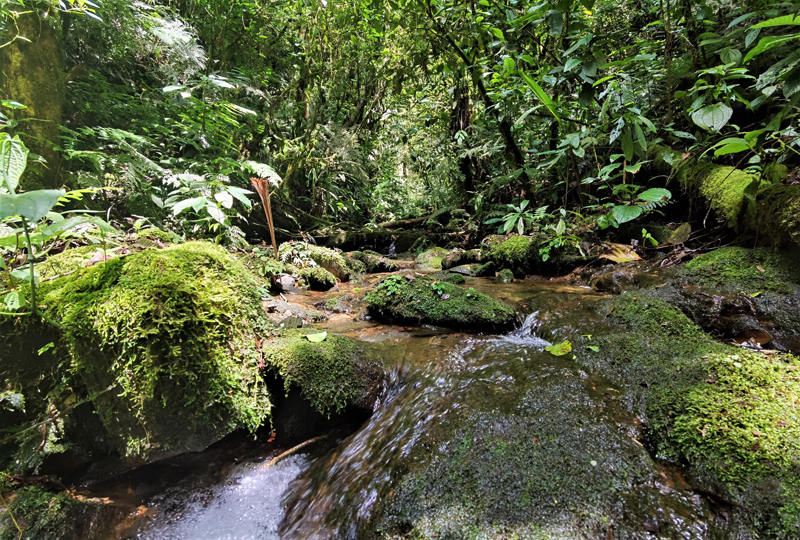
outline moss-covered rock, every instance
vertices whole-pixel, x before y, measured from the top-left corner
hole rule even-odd
[[[690,476],[707,491],[718,494],[751,509],[752,513],[743,513],[738,517],[749,531],[775,538],[793,538],[800,529],[800,477],[795,468],[800,460],[800,439],[792,400],[800,385],[791,374],[800,368],[800,361],[788,355],[767,355],[747,351],[715,342],[682,312],[656,297],[651,290],[621,295],[609,308],[610,318],[625,328],[593,338],[591,342],[581,337],[581,346],[574,349],[579,362],[626,387],[632,412],[645,422],[650,441],[655,446],[657,454],[689,465]]]
[[[416,264],[423,269],[435,269],[439,270],[442,269],[442,260],[447,256],[448,252],[446,249],[437,247],[425,251],[418,255],[416,259]]]
[[[320,267],[316,267],[314,268],[305,268],[299,271],[299,275],[309,286],[312,290],[325,291],[330,289],[335,286],[337,282],[335,276],[330,272]]]
[[[205,242],[193,242],[158,250],[149,250],[94,265],[71,276],[42,284],[39,293],[47,317],[58,324],[63,335],[59,345],[69,354],[71,369],[79,383],[84,385],[116,450],[131,462],[142,462],[193,449],[201,449],[240,426],[255,429],[269,417],[270,402],[263,385],[258,385],[260,356],[257,337],[266,334],[271,326],[261,306],[261,298],[253,277],[220,247]]]
[[[299,329],[284,332],[268,343],[263,352],[269,366],[282,377],[287,395],[292,386],[297,386],[316,410],[327,415],[333,412],[340,412],[350,405],[371,410],[381,390],[382,372],[377,365],[366,360],[364,352],[356,342],[346,337],[328,334],[322,341],[312,342],[305,336],[316,333],[311,329]]]
[[[182,243],[181,237],[171,232],[152,227],[152,228],[143,229],[138,231],[134,234],[135,241],[147,247],[160,244]]]
[[[513,235],[509,237],[497,236],[492,236],[488,237],[483,241],[487,252],[484,257],[494,261],[498,268],[511,270],[514,274],[522,277],[533,268],[532,262],[534,262],[538,255],[531,237]]]
[[[482,254],[480,249],[463,250],[459,248],[455,248],[442,259],[442,269],[448,269],[467,264],[476,263],[481,263],[483,260]]]
[[[466,289],[430,278],[408,275],[400,276],[394,275],[384,280],[366,295],[366,302],[371,314],[380,318],[421,324],[425,323],[455,328],[462,330],[484,332],[499,332],[513,328],[517,321],[516,314],[512,308],[477,291]]]
[[[332,274],[340,281],[347,282],[355,273],[348,263],[347,257],[340,252],[327,248],[303,242],[286,242],[279,247],[279,258],[282,262],[293,265],[299,268],[310,268],[319,267],[323,268]]]
[[[443,276],[442,280],[448,283],[457,284],[463,284],[466,282],[466,278],[462,275],[457,273],[449,273]]]
[[[398,264],[393,260],[387,258],[373,251],[355,251],[347,254],[349,255],[351,266],[353,261],[362,262],[365,273],[377,273],[394,272],[400,269]]]
[[[793,252],[781,252],[765,248],[753,250],[739,247],[727,247],[703,254],[686,264],[681,270],[681,274],[693,282],[701,285],[721,287],[753,294],[768,291],[786,294],[794,294],[800,281],[800,256]]]
[[[36,487],[26,487],[16,491],[11,497],[11,502],[0,514],[0,540],[60,540],[101,538],[114,518],[121,518],[128,509],[103,504],[99,502],[80,500],[65,492],[52,493]],[[12,514],[21,530],[19,530],[12,519]]]
[[[489,261],[485,263],[477,266],[472,270],[472,276],[477,277],[495,276],[496,266],[493,261]]]
[[[48,280],[58,276],[69,274],[86,267],[99,262],[117,257],[116,250],[109,250],[97,245],[89,245],[65,250],[62,252],[51,256],[37,264],[36,268],[39,274],[39,280]]]
[[[505,284],[513,282],[514,278],[514,274],[511,270],[507,269],[502,269],[495,278],[498,283],[503,283]]]
[[[684,185],[695,190],[708,201],[712,208],[733,227],[737,229],[747,205],[747,198],[744,191],[753,183],[759,185],[759,176],[731,167],[705,163],[686,171],[679,177]]]

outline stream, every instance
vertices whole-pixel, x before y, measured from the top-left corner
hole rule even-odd
[[[506,285],[470,278],[466,284],[516,307],[526,317],[517,330],[503,336],[462,334],[431,327],[405,327],[353,320],[353,315],[332,317],[322,328],[358,339],[372,356],[382,362],[388,374],[387,389],[380,408],[356,431],[340,437],[336,443],[293,455],[268,468],[263,467],[280,449],[255,445],[246,457],[213,470],[199,470],[141,498],[139,515],[111,538],[152,540],[255,539],[402,538],[413,530],[432,538],[725,538],[717,510],[708,499],[692,490],[678,468],[659,461],[648,452],[639,420],[630,411],[623,391],[598,374],[586,372],[567,355],[556,357],[544,349],[567,333],[603,335],[608,330],[603,314],[610,296],[559,282],[529,280]],[[319,293],[305,302],[319,301]]]

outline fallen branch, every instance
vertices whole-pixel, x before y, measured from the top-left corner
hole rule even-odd
[[[274,458],[266,464],[261,467],[263,468],[269,468],[273,466],[283,459],[292,455],[301,449],[305,447],[328,438],[332,433],[329,433],[313,438],[302,443],[286,451]]]
[[[428,219],[434,214],[430,214],[430,215],[418,218],[414,218],[410,219],[386,222],[379,224],[380,227],[389,229],[392,228],[403,228],[414,225],[422,223]]]

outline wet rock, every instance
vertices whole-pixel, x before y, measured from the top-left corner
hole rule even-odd
[[[284,274],[279,276],[276,280],[276,284],[278,287],[280,292],[294,292],[298,290],[296,284],[296,280],[293,276]]]
[[[323,312],[297,303],[285,301],[279,298],[272,298],[264,302],[267,309],[269,318],[278,325],[282,324],[289,319],[299,318],[303,324],[311,324],[327,320],[327,316]]]
[[[377,253],[372,251],[356,251],[348,253],[348,256],[353,259],[360,261],[364,264],[366,273],[379,273],[394,272],[399,270],[399,265],[392,259],[384,257]]]
[[[416,259],[416,264],[423,269],[433,269],[442,270],[442,259],[448,254],[447,250],[440,248],[434,248],[423,252]]]
[[[333,274],[335,278],[346,283],[355,273],[348,263],[346,256],[335,250],[303,242],[286,242],[279,247],[279,257],[282,263],[294,265],[299,268],[309,268],[320,267]]]
[[[628,290],[632,290],[636,287],[634,270],[628,267],[612,267],[597,273],[590,279],[590,286],[597,291],[619,294]]]
[[[310,289],[320,291],[325,291],[330,289],[337,285],[336,277],[330,272],[323,268],[317,267],[315,268],[305,268],[300,271],[300,276],[308,285]]]
[[[495,276],[496,266],[493,261],[489,261],[489,262],[479,265],[472,267],[472,275],[475,277]]]
[[[507,269],[504,269],[499,272],[495,279],[499,283],[507,284],[508,283],[512,283],[514,279],[514,275],[512,271]]]
[[[460,274],[466,276],[472,276],[474,270],[480,266],[476,264],[465,264],[467,265],[462,265],[450,268],[448,270],[452,273]]]
[[[482,257],[481,250],[479,249],[464,250],[459,248],[455,248],[442,259],[442,269],[450,269],[462,265],[482,262]]]
[[[474,290],[470,291],[452,284],[440,282],[431,277],[421,277],[410,274],[390,276],[378,284],[365,298],[371,315],[379,319],[444,326],[467,331],[487,332],[509,330],[516,324],[517,318],[513,309],[506,305]]]

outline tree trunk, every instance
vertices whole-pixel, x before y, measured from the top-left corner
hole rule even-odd
[[[41,155],[47,161],[47,167],[32,163],[22,181],[22,189],[51,188],[59,187],[59,172],[61,159],[55,148],[59,143],[59,128],[62,122],[64,90],[64,70],[63,51],[60,35],[60,16],[52,10],[46,20],[37,12],[21,15],[17,20],[19,35],[27,39],[17,39],[0,50],[0,94],[3,98],[19,101],[28,108],[15,111],[15,120],[36,119],[22,122],[10,130],[21,135],[26,145],[33,153]],[[10,24],[8,33],[0,42],[5,43],[14,38],[15,26]]]

